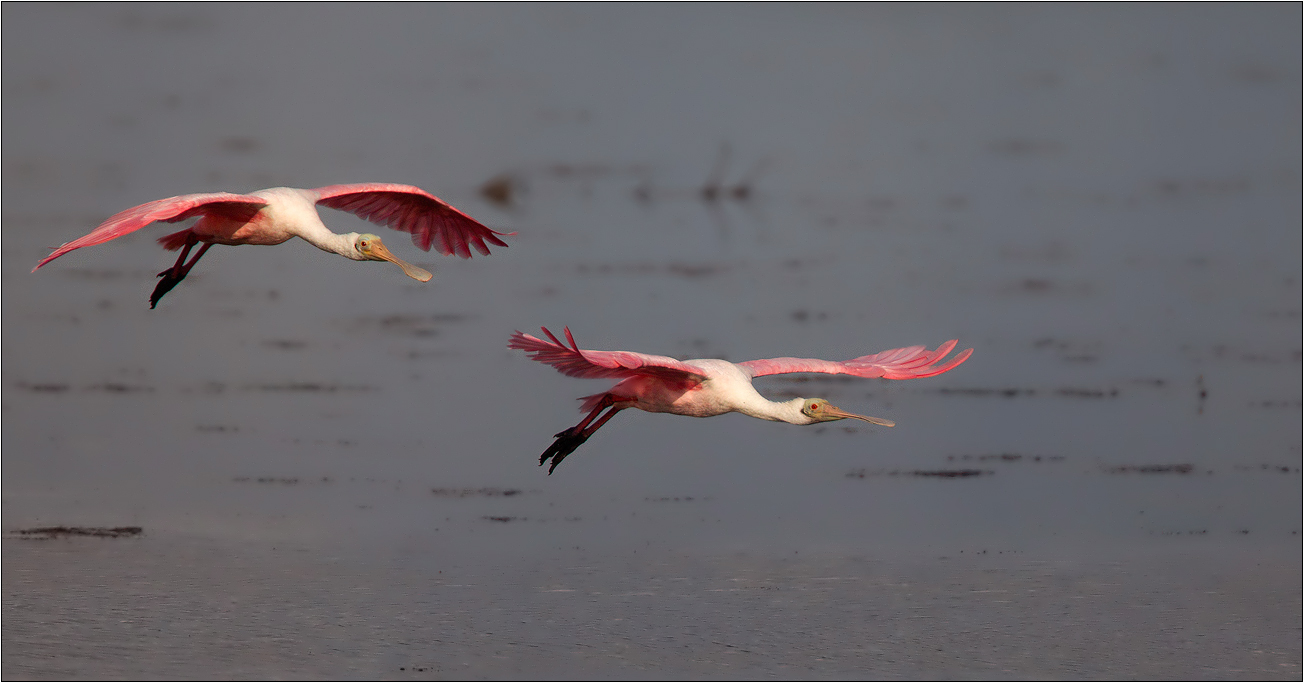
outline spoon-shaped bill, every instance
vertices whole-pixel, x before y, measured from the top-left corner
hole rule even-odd
[[[414,279],[424,282],[429,281],[433,276],[429,271],[406,262],[393,254],[388,249],[378,238],[373,243],[370,251],[373,259],[378,260],[383,260],[391,262],[402,268],[405,274]]]
[[[825,409],[824,413],[835,418],[845,418],[856,419],[887,427],[891,427],[895,426],[894,421],[852,413],[830,405]]]

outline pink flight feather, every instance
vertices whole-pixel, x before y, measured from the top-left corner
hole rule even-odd
[[[787,357],[746,361],[737,364],[749,371],[753,377],[791,373],[847,374],[865,378],[906,379],[926,378],[945,373],[967,360],[972,353],[972,349],[965,350],[941,365],[934,364],[956,347],[957,340],[951,340],[939,346],[937,350],[930,352],[923,346],[914,346],[894,349],[841,362]]]
[[[579,349],[568,327],[563,330],[570,346],[560,341],[546,328],[540,328],[552,341],[545,341],[533,336],[516,331],[510,339],[509,348],[526,351],[531,359],[550,365],[566,376],[582,378],[624,378],[641,375],[681,381],[686,380],[699,382],[706,378],[706,373],[701,369],[673,358],[625,351],[600,351]]]
[[[246,221],[268,204],[264,198],[228,193],[203,193],[177,196],[151,202],[127,209],[111,217],[87,235],[63,244],[36,265],[32,272],[53,260],[75,249],[99,244],[138,230],[155,221],[176,222],[202,214],[219,214]]]
[[[456,254],[463,258],[471,258],[470,246],[483,255],[490,255],[487,243],[503,247],[509,246],[498,237],[517,234],[498,232],[488,228],[437,197],[413,186],[383,183],[363,183],[329,186],[311,190],[317,197],[316,203],[326,207],[349,212],[369,221],[411,234],[413,243],[427,252],[433,245],[443,255]]]

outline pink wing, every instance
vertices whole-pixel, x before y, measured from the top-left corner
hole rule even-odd
[[[125,210],[111,217],[89,234],[60,246],[33,268],[33,272],[53,260],[73,250],[102,243],[135,231],[155,221],[176,222],[202,214],[214,214],[227,216],[239,220],[248,220],[267,204],[266,200],[256,196],[227,193],[204,193],[178,196],[154,201]]]
[[[517,234],[497,232],[486,227],[442,200],[414,186],[382,183],[335,185],[315,189],[318,204],[352,213],[366,220],[411,234],[413,243],[425,251],[434,246],[440,254],[449,255],[454,253],[463,258],[471,258],[470,247],[474,247],[482,256],[491,254],[485,242],[504,247],[509,246],[497,237]]]
[[[737,364],[750,371],[753,377],[789,373],[848,374],[866,378],[907,379],[930,377],[949,371],[967,360],[974,349],[968,349],[958,354],[943,364],[935,364],[954,348],[958,341],[952,340],[940,346],[936,351],[930,352],[923,346],[914,346],[890,350],[842,362],[788,357],[747,361]]]
[[[526,351],[531,359],[548,364],[567,376],[583,378],[624,378],[642,375],[672,380],[700,382],[707,376],[700,368],[668,357],[621,351],[579,350],[568,327],[564,332],[570,347],[558,340],[547,328],[540,328],[553,341],[549,342],[518,331],[513,334],[509,343],[508,348]]]

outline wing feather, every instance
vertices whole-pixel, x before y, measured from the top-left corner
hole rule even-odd
[[[779,374],[799,373],[847,374],[865,378],[912,379],[929,377],[945,373],[966,361],[974,349],[968,349],[956,355],[944,363],[937,363],[955,348],[957,340],[950,340],[931,353],[923,346],[914,346],[894,349],[841,362],[813,359],[787,357],[755,360],[738,363],[755,377]]]
[[[426,214],[421,214],[418,219],[418,229],[412,233],[412,237],[414,244],[423,250],[428,252],[432,245],[435,233],[433,227],[434,217]]]
[[[453,250],[459,257],[466,258],[470,258],[471,256],[466,244],[465,235],[462,231],[455,230],[448,230],[449,239],[452,244]]]
[[[411,234],[414,245],[428,251],[433,244],[442,255],[456,254],[464,258],[472,257],[466,243],[473,241],[482,255],[489,255],[488,248],[478,248],[485,241],[503,247],[509,246],[496,236],[516,235],[492,230],[435,196],[413,186],[383,183],[367,183],[329,186],[313,190],[320,205],[352,213],[366,220]]]
[[[623,351],[580,350],[567,326],[565,333],[567,342],[562,342],[546,328],[540,328],[550,341],[546,341],[518,331],[512,335],[508,348],[525,351],[531,359],[550,365],[566,376],[585,378],[625,378],[637,376],[651,376],[671,380],[700,382],[706,378],[706,373],[700,368],[668,357]]]
[[[33,272],[53,260],[75,249],[99,244],[136,231],[153,222],[176,222],[200,215],[220,215],[239,220],[248,220],[267,204],[266,200],[257,196],[226,193],[204,193],[177,196],[158,200],[127,209],[109,218],[89,234],[61,245],[34,267]]]
[[[442,229],[442,225],[435,226],[434,234],[436,238],[437,242],[436,248],[439,253],[446,255],[452,254],[452,250],[450,236],[448,231]],[[442,224],[442,219],[438,217],[432,217],[433,221],[438,224]]]

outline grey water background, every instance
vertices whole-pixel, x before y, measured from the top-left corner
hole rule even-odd
[[[3,677],[282,677],[1297,678],[1301,677],[1301,21],[1299,5],[1132,6],[4,5],[3,10]],[[298,241],[275,248],[216,248],[151,312],[153,277],[174,259],[152,242],[167,225],[71,254],[30,275],[39,258],[123,208],[173,194],[369,181],[414,183],[514,237],[490,257],[463,261],[420,252],[400,234],[382,234],[395,252],[436,272],[430,284],[413,283],[392,266],[348,262]],[[895,429],[839,424],[803,428],[728,415],[706,421],[625,411],[547,477],[535,462],[555,433],[580,419],[574,399],[608,385],[570,379],[505,348],[509,333],[570,325],[582,347],[737,360],[789,355],[842,359],[895,347],[958,338],[975,356],[948,375],[906,382],[808,377],[757,380],[769,397],[822,396],[849,410],[896,420]],[[139,537],[29,540],[19,530],[52,526],[142,526]],[[362,220],[322,209],[333,230],[370,230]]]

